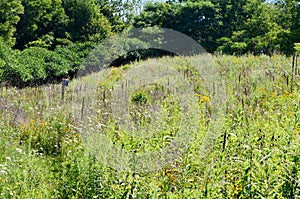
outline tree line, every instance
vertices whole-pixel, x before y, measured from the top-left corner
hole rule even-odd
[[[71,75],[76,73],[84,59],[94,47],[101,43],[104,39],[127,30],[133,27],[142,28],[155,26],[177,30],[191,37],[197,41],[208,51],[212,53],[243,54],[248,53],[272,55],[278,53],[289,55],[294,53],[293,44],[300,42],[300,1],[296,0],[181,0],[169,0],[164,2],[146,3],[140,12],[141,0],[131,0],[127,1],[119,0],[1,0],[0,5],[0,82],[5,82],[12,85],[30,85],[51,82],[59,79],[67,74]],[[130,55],[130,60],[153,55],[159,56],[160,53],[151,51],[142,51]],[[143,53],[142,57],[139,53]]]
[[[147,4],[143,12],[137,17],[133,23],[136,27],[158,26],[177,30],[190,36],[201,44],[206,49],[210,52],[219,52],[231,54],[240,54],[251,53],[258,54],[263,53],[271,55],[275,53],[280,53],[290,55],[293,53],[293,45],[300,41],[300,1],[292,0],[211,0],[188,0],[172,1],[170,0],[164,3],[159,2]]]

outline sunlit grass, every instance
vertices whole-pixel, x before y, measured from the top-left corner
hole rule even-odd
[[[166,146],[176,135],[177,125],[182,118],[183,111],[178,103],[178,96],[173,96],[165,87],[155,93],[156,85],[141,88],[128,96],[131,118],[134,123],[156,132],[147,138],[132,135],[130,129],[121,129],[122,125],[113,115],[111,104],[113,100],[113,88],[117,82],[126,76],[126,71],[142,63],[135,63],[119,68],[113,68],[105,72],[101,81],[95,80],[97,101],[90,110],[81,111],[82,107],[78,107],[78,118],[74,113],[74,101],[78,87],[78,82],[72,81],[66,91],[64,103],[61,99],[61,85],[51,85],[35,88],[27,88],[20,90],[13,88],[0,88],[0,198],[175,198],[300,198],[300,109],[299,74],[291,74],[291,59],[283,56],[269,57],[265,56],[257,57],[249,55],[241,57],[229,56],[213,56],[213,63],[218,69],[226,86],[226,108],[225,123],[216,141],[205,145],[205,133],[210,128],[213,97],[207,90],[204,80],[192,69],[192,64],[204,64],[205,60],[194,58],[167,57],[143,62],[143,64],[154,64],[158,62],[181,71],[183,77],[193,85],[195,105],[194,110],[197,115],[199,131],[183,156],[177,159],[171,164],[151,173],[142,173],[120,172],[108,167],[100,161],[85,146],[85,135],[78,127],[78,120],[82,114],[91,125],[100,124],[98,130],[117,146],[128,151],[138,153],[153,151]],[[156,124],[166,122],[162,127],[150,126],[154,119],[150,113],[157,101],[160,109]],[[88,118],[89,114],[97,113],[97,117]],[[88,83],[89,78],[87,77],[80,81]]]

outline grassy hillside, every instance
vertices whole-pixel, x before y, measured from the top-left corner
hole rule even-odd
[[[299,69],[292,71],[292,59],[281,56],[270,57],[264,56],[259,57],[249,56],[238,57],[230,56],[215,56],[207,59],[192,57],[183,59],[179,57],[155,59],[111,69],[101,73],[101,79],[97,79],[98,75],[72,81],[66,90],[64,103],[61,99],[61,85],[51,85],[34,88],[27,88],[20,90],[12,88],[0,88],[0,198],[300,198],[300,114]],[[109,151],[99,139],[104,137],[111,141],[114,145],[131,154],[149,153],[167,147],[175,138],[189,134],[193,139],[188,140],[182,155],[168,161],[154,171],[149,172],[141,167],[135,170],[134,163],[123,170],[111,161],[103,160],[108,157],[114,158],[116,154],[103,154]],[[150,76],[142,67],[161,66],[168,66],[182,75],[182,81],[176,81],[172,86],[172,75],[161,80],[164,86],[157,84],[139,85],[134,89],[130,88],[131,78],[129,71],[135,71],[146,78]],[[206,65],[206,69],[214,67],[225,86],[223,95],[217,95],[219,79],[210,80],[212,86],[200,75],[204,71],[197,71],[195,66]],[[126,128],[126,123],[117,117],[124,116],[123,102],[117,101],[120,97],[126,98],[129,109],[128,119],[132,120],[132,128]],[[215,123],[214,111],[222,108],[215,105],[219,103],[225,106],[222,124],[216,128],[212,127]],[[175,92],[177,86],[181,86],[181,82],[189,82],[192,92]],[[158,114],[153,113],[153,107],[160,108]],[[87,96],[89,89],[93,90],[92,97]],[[92,129],[102,132],[92,134]]]

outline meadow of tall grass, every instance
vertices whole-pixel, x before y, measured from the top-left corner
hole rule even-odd
[[[0,198],[212,198],[300,198],[300,113],[299,70],[292,67],[292,59],[282,56],[230,56],[216,55],[212,57],[213,65],[217,70],[225,86],[224,119],[219,134],[207,136],[206,132],[211,128],[213,118],[212,114],[214,95],[206,89],[204,80],[191,68],[189,63],[202,64],[198,57],[166,57],[138,62],[105,71],[103,79],[98,80],[93,107],[89,107],[89,99],[76,101],[77,92],[90,88],[83,86],[79,88],[77,80],[71,81],[66,90],[64,100],[61,99],[61,85],[48,85],[32,88],[19,89],[8,87],[0,87]],[[179,103],[180,99],[167,89],[154,84],[140,87],[127,96],[130,113],[127,119],[131,119],[133,126],[143,126],[147,131],[155,129],[157,133],[148,137],[131,136],[131,129],[121,130],[122,122],[114,118],[114,114],[118,114],[112,105],[116,103],[114,96],[115,85],[125,79],[127,70],[144,65],[156,64],[172,67],[179,71],[182,75],[193,86],[192,110],[194,110],[193,121],[198,127],[189,144],[181,154],[167,164],[150,172],[136,172],[132,170],[122,170],[105,163],[93,150],[106,151],[100,146],[91,150],[88,143],[100,138],[96,136],[89,140],[84,132],[86,126],[100,130],[102,134],[116,146],[136,154],[158,150],[168,145],[178,134],[179,123],[183,125],[183,132],[190,133],[190,128],[182,123],[183,110]],[[162,109],[159,115],[149,114],[157,105]],[[125,81],[120,88],[126,93],[126,87],[130,82]],[[84,117],[84,128],[77,122]],[[157,124],[163,124],[159,129]]]

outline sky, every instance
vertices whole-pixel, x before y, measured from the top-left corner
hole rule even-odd
[[[143,9],[143,5],[147,2],[149,1],[152,2],[163,2],[167,0],[141,0],[142,5],[141,8],[142,9]],[[138,13],[141,11],[137,11]]]

